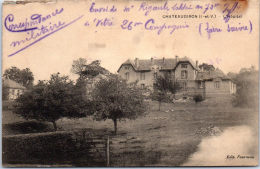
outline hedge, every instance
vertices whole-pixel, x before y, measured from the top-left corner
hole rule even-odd
[[[85,136],[82,131],[74,132],[65,132],[53,132],[33,134],[27,134],[12,136],[7,136],[2,138],[2,155],[3,164],[39,164],[44,165],[63,164],[70,164],[76,166],[89,166],[87,165],[96,166],[94,165],[101,166],[105,165],[105,157],[101,158],[101,161],[95,161],[95,158],[92,158],[93,154],[91,153],[94,143],[90,142],[88,138],[83,138]],[[101,157],[105,155],[105,152],[100,152]],[[101,145],[105,146],[105,142]]]

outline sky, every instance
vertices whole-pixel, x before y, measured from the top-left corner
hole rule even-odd
[[[61,13],[40,24],[47,26],[56,23],[62,22],[69,23],[77,18],[81,17],[72,24],[29,46],[34,40],[24,43],[19,46],[13,47],[11,45],[13,41],[23,40],[29,36],[27,32],[14,33],[9,31],[4,27],[3,30],[3,71],[11,66],[15,66],[19,68],[30,68],[34,75],[36,81],[49,79],[51,74],[59,72],[62,74],[70,76],[74,81],[78,76],[70,72],[73,60],[80,58],[86,58],[89,63],[94,60],[100,60],[103,67],[114,73],[116,72],[122,63],[128,59],[133,59],[137,58],[141,59],[160,58],[173,58],[177,55],[181,57],[187,56],[194,61],[198,60],[201,63],[207,63],[212,64],[225,72],[238,72],[243,67],[249,67],[252,65],[258,69],[259,43],[259,19],[258,15],[259,9],[258,1],[254,0],[248,5],[248,9],[244,11],[242,19],[238,20],[230,20],[228,24],[224,22],[218,10],[212,12],[218,17],[214,19],[162,19],[162,15],[166,14],[170,15],[174,13],[160,11],[152,12],[146,17],[143,12],[138,10],[138,1],[132,4],[137,7],[128,13],[121,12],[124,6],[129,5],[129,3],[123,3],[119,1],[117,4],[106,4],[101,1],[97,7],[103,7],[116,5],[118,9],[117,13],[89,13],[90,2],[79,1],[76,3],[72,1],[44,4],[11,5],[4,5],[3,12],[3,23],[8,14],[14,14],[14,19],[17,23],[25,21],[27,17],[29,21],[32,14],[40,14],[44,17],[58,9],[64,9]],[[123,20],[145,23],[149,18],[153,18],[158,26],[163,24],[176,25],[189,25],[189,28],[176,30],[170,35],[170,30],[163,30],[160,34],[155,30],[147,30],[142,26],[137,26],[131,30],[123,29],[120,26]],[[227,33],[227,25],[234,26],[245,25],[249,27],[252,22],[252,32],[247,31]],[[221,33],[212,33],[210,40],[205,32],[207,22],[212,27],[217,27],[223,29]],[[96,26],[94,19],[104,19],[107,18],[113,20],[113,26]],[[28,46],[26,49],[10,57],[7,56],[26,46]],[[199,25],[202,24],[202,35],[199,34]],[[91,26],[85,26],[87,21]],[[189,14],[188,10],[185,14]]]

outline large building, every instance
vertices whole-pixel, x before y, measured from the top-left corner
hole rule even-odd
[[[198,61],[194,62],[188,57],[179,58],[177,55],[175,58],[150,59],[144,60],[140,60],[137,58],[134,60],[128,60],[123,63],[118,70],[119,75],[123,78],[127,80],[128,83],[136,82],[142,88],[153,88],[154,81],[157,76],[167,73],[169,76],[171,78],[180,85],[181,89],[178,91],[184,95],[191,95],[200,94],[204,97],[214,97],[234,94],[236,91],[236,86],[231,79],[224,74],[221,70],[217,69],[211,70],[207,70],[199,69],[198,65]]]

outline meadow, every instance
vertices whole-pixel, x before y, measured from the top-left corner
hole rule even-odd
[[[192,154],[198,151],[198,146],[204,138],[220,135],[226,128],[237,126],[247,126],[253,129],[253,135],[257,140],[258,126],[258,110],[252,109],[233,107],[229,104],[224,102],[203,102],[197,104],[193,102],[173,103],[163,103],[159,112],[158,109],[158,102],[149,101],[149,109],[145,115],[135,120],[126,120],[118,122],[118,133],[115,137],[113,133],[113,123],[111,120],[101,121],[96,121],[89,117],[77,119],[60,119],[57,123],[59,130],[55,133],[66,132],[88,131],[101,136],[110,136],[111,140],[110,153],[111,151],[111,159],[110,166],[179,166],[187,162]],[[10,136],[16,134],[24,134],[33,133],[37,134],[47,132],[52,134],[52,125],[48,123],[41,123],[34,121],[27,121],[13,117],[7,116],[3,116],[3,136]],[[84,162],[87,156],[79,156],[62,158],[57,161],[53,160],[48,162],[53,165],[58,165],[67,164],[73,166],[83,166],[94,165]],[[35,162],[30,161],[28,164],[39,164],[40,159]],[[12,164],[20,164],[19,161],[12,161]],[[96,166],[102,166],[105,164],[101,163]],[[23,163],[26,164],[26,159]],[[2,112],[7,114],[9,112]],[[19,120],[14,121],[15,118]],[[38,158],[45,158],[44,156]]]

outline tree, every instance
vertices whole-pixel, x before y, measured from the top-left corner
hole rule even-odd
[[[152,94],[152,98],[153,100],[157,100],[159,103],[159,110],[160,112],[161,104],[162,102],[167,100],[168,93],[175,94],[180,88],[179,84],[176,81],[175,83],[172,77],[171,77],[169,73],[163,73],[165,74],[156,77],[154,85],[154,90]]]
[[[236,78],[237,74],[238,73],[228,72],[227,75],[230,79],[234,80]]]
[[[124,119],[135,119],[146,111],[146,107],[143,96],[140,90],[137,86],[131,86],[127,84],[125,80],[122,79],[116,75],[109,75],[106,79],[102,79],[97,83],[95,88],[92,93],[93,97],[93,103],[95,110],[94,116],[96,120],[104,120],[109,119],[113,120],[114,126],[114,133],[117,134],[117,121]]]
[[[109,71],[104,68],[100,66],[100,61],[98,60],[96,60],[92,62],[89,64],[87,64],[87,60],[83,58],[79,58],[78,60],[74,60],[72,66],[72,72],[79,75],[80,77],[78,78],[92,78],[98,75],[99,74],[109,74]]]
[[[34,78],[33,74],[30,70],[29,68],[22,69],[22,70],[16,67],[12,67],[10,68],[5,70],[4,74],[3,75],[4,77],[12,80],[23,85],[23,86],[27,88],[31,88],[33,85]]]
[[[87,60],[84,58],[79,58],[78,60],[74,60],[72,66],[71,71],[72,73],[77,74],[81,76],[83,71],[85,70],[85,65],[87,64]]]
[[[76,81],[75,88],[76,86],[76,88],[80,93],[80,95],[82,95],[83,98],[85,96],[87,92],[87,87],[86,89],[87,85],[87,79],[85,78],[78,78]]]
[[[82,117],[86,115],[85,102],[84,98],[79,93],[71,80],[66,76],[62,76],[61,77],[59,73],[51,75],[50,80],[46,81],[39,81],[37,85],[36,85],[30,90],[26,92],[17,98],[14,112],[20,115],[26,119],[35,119],[41,121],[45,121],[52,122],[55,132],[57,129],[56,121],[62,117],[66,117],[73,118]]]
[[[242,68],[240,71],[233,79],[237,87],[237,91],[234,98],[233,102],[235,106],[247,107],[256,108],[258,107],[258,71],[253,67],[249,68]]]
[[[158,109],[160,112],[161,108],[161,104],[162,102],[167,100],[167,93],[166,92],[155,89],[151,94],[152,101],[153,100],[154,100],[158,101],[159,105]]]

